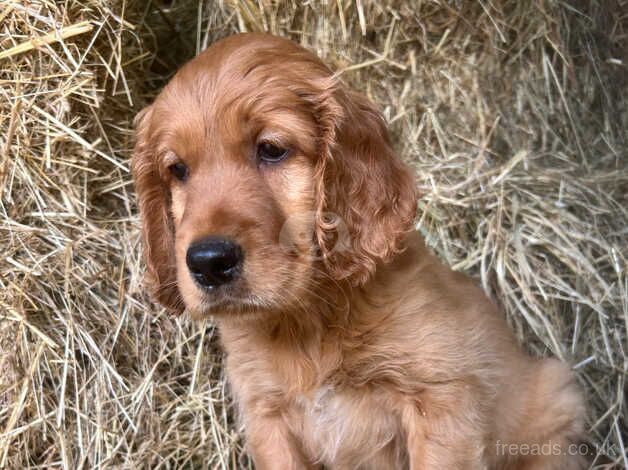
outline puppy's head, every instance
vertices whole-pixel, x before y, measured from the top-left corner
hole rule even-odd
[[[157,300],[175,312],[187,309],[194,315],[282,310],[300,308],[324,278],[356,284],[364,283],[374,271],[378,262],[384,262],[401,249],[401,240],[410,227],[415,214],[414,182],[408,170],[392,153],[383,119],[365,98],[344,88],[316,56],[288,40],[261,34],[241,34],[217,42],[181,69],[152,104],[138,115],[133,169],[142,220],[148,274]]]

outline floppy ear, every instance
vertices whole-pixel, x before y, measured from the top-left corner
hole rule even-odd
[[[132,160],[132,168],[142,225],[142,233],[144,248],[144,256],[147,267],[147,278],[148,284],[154,298],[164,306],[175,313],[181,313],[184,309],[176,283],[176,268],[174,252],[174,231],[169,211],[169,191],[160,177],[159,170],[149,138],[149,133],[152,110],[150,106],[141,111],[135,119],[136,127],[136,140]]]
[[[355,285],[364,284],[375,270],[377,262],[386,262],[403,249],[402,240],[411,229],[416,213],[417,196],[413,175],[410,170],[393,152],[384,119],[365,96],[345,89],[336,82],[322,94],[318,110],[320,126],[322,130],[322,154],[316,168],[317,206],[316,236],[328,271],[337,279],[347,279]],[[344,238],[338,227],[342,224],[346,225]]]

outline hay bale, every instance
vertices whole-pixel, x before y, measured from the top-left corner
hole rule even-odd
[[[266,30],[290,37],[315,51],[342,73],[342,78],[377,102],[388,119],[398,152],[417,169],[417,183],[423,190],[419,228],[435,251],[455,268],[478,276],[487,292],[502,304],[521,341],[535,354],[553,354],[572,362],[588,397],[591,439],[619,466],[628,467],[625,452],[628,301],[626,215],[628,187],[627,154],[627,5],[624,0],[563,2],[498,0],[484,2],[376,0],[324,2],[220,2],[83,0],[68,3],[36,1],[10,3],[0,13],[0,120],[1,262],[0,299],[0,467],[59,466],[66,468],[119,467],[180,467],[237,468],[248,467],[226,389],[213,325],[171,318],[149,302],[141,286],[142,271],[137,220],[129,169],[133,117],[181,63],[218,38],[240,30]]]

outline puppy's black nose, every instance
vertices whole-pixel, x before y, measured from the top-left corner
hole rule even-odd
[[[197,283],[204,287],[213,288],[230,282],[237,278],[240,272],[243,258],[243,254],[239,245],[227,239],[219,237],[208,237],[192,244],[188,249],[186,256],[186,262],[189,269]]]

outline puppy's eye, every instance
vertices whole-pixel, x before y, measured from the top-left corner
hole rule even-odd
[[[258,160],[263,162],[270,163],[275,163],[279,162],[287,157],[289,150],[280,147],[274,144],[267,142],[263,142],[258,145],[257,152],[257,156]]]
[[[181,162],[177,162],[167,167],[173,176],[177,179],[181,181],[185,181],[187,179],[189,172],[188,166]]]

